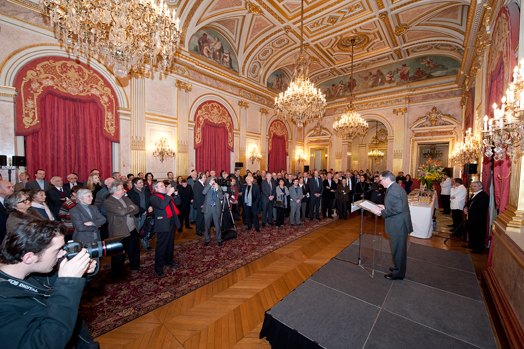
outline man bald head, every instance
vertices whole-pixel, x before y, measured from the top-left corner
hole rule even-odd
[[[9,195],[13,194],[14,192],[14,186],[11,182],[0,180],[0,197],[5,198]]]

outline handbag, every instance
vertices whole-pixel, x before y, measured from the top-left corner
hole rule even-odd
[[[274,207],[277,208],[285,208],[284,202],[281,200],[277,200],[276,202],[275,200]]]

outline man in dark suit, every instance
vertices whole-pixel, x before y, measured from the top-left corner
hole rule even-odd
[[[271,173],[266,173],[266,177],[262,183],[262,195],[261,193],[263,215],[262,218],[262,226],[265,227],[266,221],[271,225],[273,225],[273,206],[275,195],[276,189],[276,185],[272,178]]]
[[[314,177],[309,180],[310,202],[310,220],[313,220],[314,216],[319,220],[321,220],[320,215],[320,199],[324,191],[324,188],[322,180],[319,176],[318,172],[316,169],[314,172]]]
[[[57,222],[59,219],[58,214],[63,203],[65,203],[67,198],[70,194],[66,193],[63,186],[63,178],[56,176],[51,179],[52,186],[46,191],[47,200],[50,209],[54,217]]]
[[[246,185],[244,186],[243,195],[244,201],[243,206],[248,228],[249,231],[252,227],[252,221],[254,222],[255,228],[257,232],[260,232],[258,219],[257,212],[258,205],[261,199],[260,194],[260,190],[257,184],[253,184],[253,177],[247,176],[245,182],[246,180]]]
[[[206,182],[206,176],[203,172],[198,175],[198,180],[194,182],[193,189],[193,208],[197,211],[196,220],[196,234],[199,236],[203,236],[205,228],[204,216],[202,210],[204,203],[205,198],[203,194],[204,186]]]
[[[463,247],[474,249],[470,252],[477,254],[483,253],[485,245],[484,241],[487,230],[487,222],[489,203],[489,195],[484,192],[482,182],[476,181],[471,184],[471,188],[474,194],[473,194],[464,207],[464,212],[468,217],[466,225],[469,237],[469,245]]]
[[[154,230],[157,234],[157,242],[155,252],[155,273],[157,277],[165,277],[163,270],[164,266],[171,267],[177,267],[180,265],[174,262],[173,258],[174,242],[174,233],[175,227],[180,228],[181,226],[178,217],[179,212],[175,206],[171,195],[175,192],[173,187],[167,189],[162,180],[153,184],[154,193],[150,196],[150,203],[153,208],[155,219]]]
[[[35,172],[35,180],[31,181],[29,181],[26,185],[26,189],[37,190],[42,190],[47,191],[51,185],[49,181],[44,180],[46,175],[45,171],[42,169],[37,169]]]
[[[385,275],[385,278],[392,280],[402,280],[405,276],[407,260],[407,236],[413,232],[413,228],[410,213],[406,192],[399,184],[395,182],[395,177],[391,171],[384,171],[379,175],[380,182],[386,189],[384,205],[377,205],[382,209],[380,213],[385,219],[385,226],[386,232],[390,237],[394,263],[395,267],[389,269],[393,272]]]
[[[219,247],[222,247],[221,226],[220,220],[222,211],[222,201],[224,197],[223,193],[216,181],[212,178],[205,186],[202,194],[206,197],[203,205],[202,212],[204,214],[205,226],[205,240],[204,247],[208,247],[210,240],[210,236],[211,224],[214,224],[217,242]]]
[[[148,187],[144,185],[143,179],[137,177],[132,180],[133,188],[128,192],[128,196],[134,204],[139,207],[139,213],[135,216],[137,220],[138,228],[139,233],[143,226],[146,221],[147,215],[153,211],[153,210],[150,204],[150,200],[151,194]],[[149,244],[147,237],[141,238],[142,244],[144,249],[152,251],[153,249]]]
[[[67,175],[67,181],[69,182],[64,185],[64,189],[70,191],[75,185],[83,186],[83,183],[78,181],[78,175],[75,173],[71,173]]]
[[[7,181],[0,180],[0,243],[2,242],[6,234],[6,223],[8,216],[7,212],[4,205],[4,201],[6,197],[14,193],[14,188],[12,183]]]
[[[322,210],[323,218],[333,218],[332,215],[333,211],[332,209],[337,189],[337,184],[333,181],[331,173],[327,173],[327,178],[323,181],[324,191],[322,197],[323,201],[322,202]]]

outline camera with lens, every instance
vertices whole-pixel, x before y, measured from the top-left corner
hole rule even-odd
[[[228,179],[221,178],[217,180],[218,185],[220,186],[223,192],[227,192],[229,190],[227,189],[231,187],[231,181],[232,180]]]
[[[76,256],[82,249],[82,248],[86,248],[87,252],[91,258],[96,258],[106,256],[111,256],[120,254],[124,252],[123,245],[121,242],[124,236],[120,236],[89,244],[83,245],[82,241],[71,240],[67,242],[63,248],[66,252],[65,256],[69,261]]]

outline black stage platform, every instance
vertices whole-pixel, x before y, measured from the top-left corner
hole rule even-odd
[[[350,263],[358,261],[358,240],[349,246],[266,313],[260,337],[267,337],[273,348],[347,348],[422,349],[497,348],[470,255],[409,243],[407,271],[405,280],[388,281],[383,276],[392,264],[389,240],[384,239],[375,253],[375,274],[373,278],[358,266]],[[370,265],[371,250],[363,243],[363,264]]]

